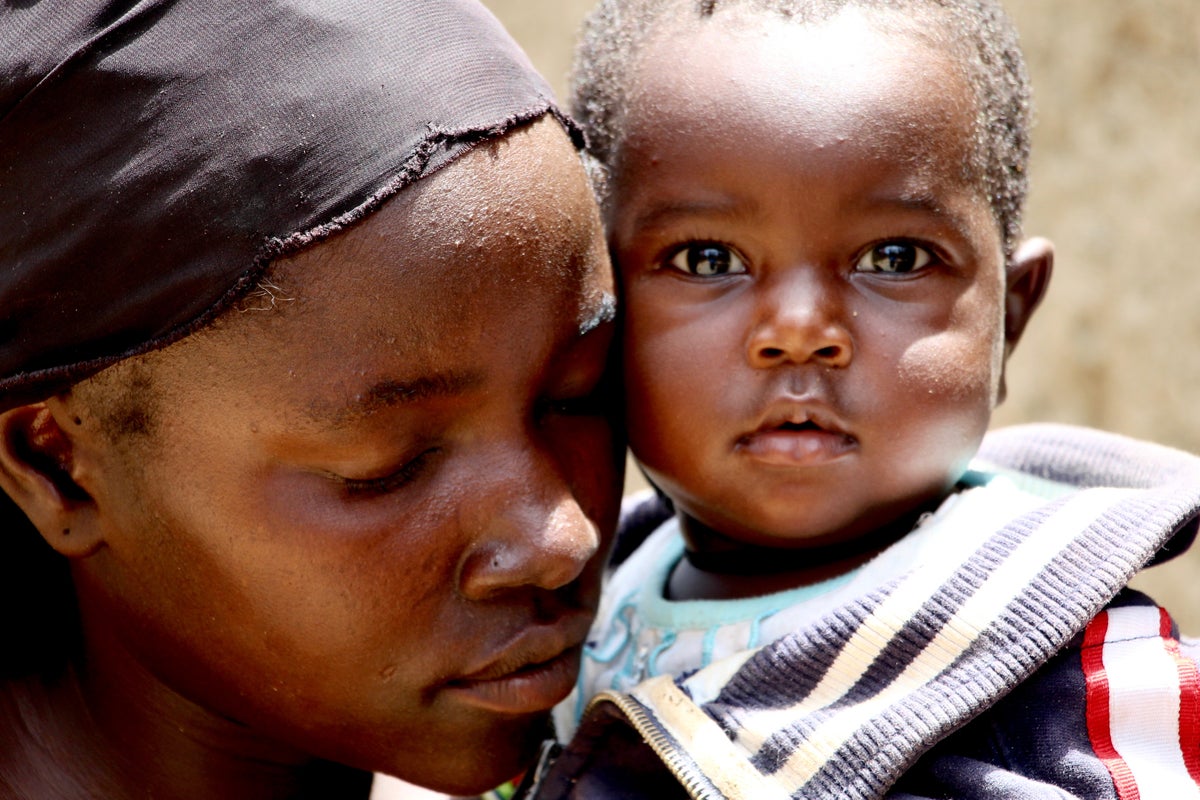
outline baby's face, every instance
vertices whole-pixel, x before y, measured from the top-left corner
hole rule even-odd
[[[953,61],[893,19],[889,29],[853,8],[820,25],[806,26],[761,16],[742,21],[727,15],[683,24],[652,43],[640,64],[614,175],[609,238],[621,273],[627,316],[624,346],[631,446],[652,479],[674,499],[687,532],[701,530],[768,547],[837,542],[883,527],[944,494],[960,475],[984,433],[997,398],[1005,349],[1005,268],[999,231],[985,196],[963,175],[972,140],[973,96]]]

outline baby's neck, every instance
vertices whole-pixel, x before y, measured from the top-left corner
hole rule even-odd
[[[672,571],[667,586],[667,597],[674,600],[732,600],[765,595],[818,584],[851,572],[866,563],[912,530],[930,507],[921,507],[885,526],[849,540],[832,544],[789,548],[756,546],[730,539],[684,516],[680,518],[686,544],[685,555]]]

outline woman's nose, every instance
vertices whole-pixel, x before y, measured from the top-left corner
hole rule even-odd
[[[556,479],[536,486],[525,482],[501,481],[489,489],[487,496],[475,496],[460,512],[460,522],[469,540],[458,570],[459,592],[468,599],[485,599],[508,590],[527,587],[555,590],[574,581],[600,549],[601,539],[596,523],[588,517],[564,481]]]
[[[747,360],[754,368],[767,368],[790,364],[816,364],[831,367],[845,367],[851,362],[853,355],[853,339],[846,318],[847,310],[836,285],[838,277],[818,274],[817,270],[796,268],[765,281],[758,287],[754,322],[747,341]]]

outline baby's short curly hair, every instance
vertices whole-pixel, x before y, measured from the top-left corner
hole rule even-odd
[[[572,113],[587,132],[589,153],[598,163],[598,190],[604,201],[603,181],[620,149],[623,112],[641,48],[664,28],[666,14],[691,14],[701,18],[731,7],[751,8],[803,23],[822,21],[849,7],[904,13],[921,25],[922,34],[960,59],[978,102],[972,164],[964,165],[990,203],[1001,234],[1006,256],[1011,257],[1021,237],[1021,216],[1027,192],[1032,108],[1028,75],[1014,26],[996,0],[601,0],[584,23],[570,83]]]

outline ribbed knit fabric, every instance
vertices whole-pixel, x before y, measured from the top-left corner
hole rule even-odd
[[[614,704],[656,750],[693,797],[868,800],[882,797],[921,755],[1005,697],[1066,647],[1114,600],[1135,573],[1154,558],[1183,551],[1194,535],[1200,504],[1200,460],[1186,453],[1080,428],[1048,425],[1020,427],[990,434],[979,456],[996,467],[1080,488],[996,528],[981,545],[952,562],[922,565],[887,585],[847,602],[808,626],[743,656],[718,663],[678,680],[665,676],[644,682],[630,692],[605,694],[590,710],[593,717]],[[552,774],[539,797],[565,797],[563,780]],[[1033,731],[1047,709],[1033,710],[1028,721]]]

